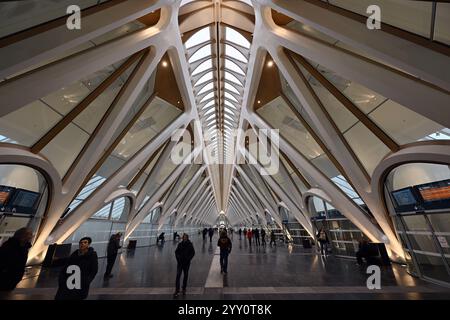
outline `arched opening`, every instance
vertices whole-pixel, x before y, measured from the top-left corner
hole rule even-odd
[[[424,279],[443,284],[450,285],[450,167],[446,164],[420,163],[407,163],[399,166],[390,171],[385,180],[384,189],[385,203],[393,220],[398,236],[401,240],[407,261],[409,272]]]
[[[32,229],[35,238],[37,236],[41,222],[45,215],[48,201],[48,183],[42,174],[33,168],[24,165],[12,164],[0,164],[0,245],[14,234],[15,231],[23,227],[28,227]]]

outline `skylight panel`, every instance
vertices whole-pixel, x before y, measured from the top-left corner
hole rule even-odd
[[[248,40],[241,34],[232,28],[226,27],[226,39],[229,41],[239,45],[248,49],[249,47],[250,49],[250,44]]]
[[[225,82],[225,89],[236,94],[240,95],[240,93],[234,86],[229,83]]]
[[[227,108],[230,109],[237,110],[237,109],[234,105],[227,101],[225,101],[224,105],[226,110]]]
[[[225,59],[225,68],[235,72],[242,75],[246,75],[245,74],[241,68],[235,63],[232,61],[228,59]]]
[[[198,95],[205,93],[208,91],[213,89],[214,87],[214,85],[212,81],[211,83],[209,83],[202,88],[197,94]]]
[[[240,79],[236,79],[238,78],[232,74],[228,72],[225,72],[225,79],[230,81],[242,87],[244,85],[238,80]]]
[[[211,45],[209,44],[204,46],[198,50],[189,58],[188,62],[191,63],[192,63],[208,56],[211,56],[212,52],[211,51]]]
[[[206,60],[206,61],[202,63],[194,70],[192,74],[193,76],[198,74],[209,69],[212,69],[212,60]]]
[[[194,86],[197,86],[202,84],[213,79],[213,73],[211,72],[209,72],[204,75],[196,82]]]
[[[205,101],[214,97],[214,92],[211,92],[204,97],[202,99],[200,102],[201,102]]]
[[[230,45],[226,43],[225,48],[225,55],[229,56],[238,60],[242,62],[246,63],[248,62],[246,57],[239,51]]]
[[[225,97],[226,98],[227,98],[237,103],[238,103],[238,101],[234,96],[227,92],[226,91],[224,95]]]
[[[215,101],[213,100],[209,102],[202,107],[202,110],[204,110],[208,109],[215,104]]]
[[[186,41],[185,46],[185,47],[189,49],[190,48],[197,45],[209,40],[211,40],[210,32],[210,28],[208,27],[199,31],[193,35]]]

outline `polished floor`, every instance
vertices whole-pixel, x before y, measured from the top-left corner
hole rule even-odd
[[[383,267],[381,271],[381,290],[369,290],[366,285],[368,274],[351,259],[336,258],[332,256],[324,257],[316,254],[313,249],[306,249],[296,246],[287,246],[281,243],[276,246],[249,246],[245,240],[234,234],[233,243],[233,250],[229,257],[229,269],[227,275],[221,275],[217,246],[217,234],[211,242],[202,240],[201,236],[193,235],[192,239],[196,252],[190,268],[187,295],[177,299],[284,299],[436,299],[450,299],[450,289],[428,283],[410,276],[402,266],[395,264],[391,267]],[[177,242],[166,241],[163,245],[139,248],[133,251],[124,250],[117,260],[113,270],[114,277],[105,282],[102,277],[106,264],[106,259],[99,259],[99,271],[91,287],[89,298],[94,300],[125,299],[172,299],[176,272],[176,264],[174,253]],[[27,270],[27,274],[15,290],[2,299],[53,299],[56,290],[59,268],[44,268],[36,267]]]

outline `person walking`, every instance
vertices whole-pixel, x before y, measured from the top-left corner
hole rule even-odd
[[[238,230],[239,236],[239,240],[241,240],[242,232],[242,228],[239,228],[239,232]]]
[[[255,228],[254,232],[255,242],[256,246],[259,246],[260,244],[260,233],[258,228]]]
[[[9,238],[0,248],[0,291],[10,291],[15,289],[17,285],[21,280],[24,274],[29,250],[31,246],[31,240],[33,236],[32,232],[30,228],[20,228],[14,233],[13,237]]]
[[[247,236],[247,228],[244,228],[243,232],[244,236],[244,240]]]
[[[211,227],[210,226],[208,233],[210,240],[210,242],[212,242],[212,238],[214,234],[214,229]]]
[[[89,237],[82,237],[79,242],[79,248],[71,254],[66,264],[60,272],[59,277],[59,284],[57,294],[56,292],[55,300],[81,300],[86,299],[89,293],[89,288],[98,271],[98,257],[96,252],[90,245],[93,240]]]
[[[183,277],[182,294],[185,295],[186,293],[186,289],[189,269],[191,261],[195,254],[195,251],[192,243],[189,239],[189,237],[185,232],[182,237],[182,241],[178,245],[175,251],[175,254],[177,262],[176,288],[174,297],[178,297],[180,292],[180,281],[181,275],[183,272]]]
[[[117,234],[112,235],[109,241],[107,249],[107,265],[106,270],[104,274],[104,278],[105,280],[110,278],[114,276],[111,273],[113,267],[118,253],[118,250],[121,248],[120,243],[121,233],[117,233]]]
[[[206,239],[206,237],[208,233],[208,229],[206,228],[204,228],[202,232],[203,241],[207,240]]]
[[[316,235],[320,246],[321,255],[327,255],[327,245],[329,242],[328,237],[323,227],[322,227]]]
[[[266,234],[266,232],[264,228],[262,228],[261,231],[261,235],[262,245],[265,246],[266,244],[265,238]]]
[[[249,244],[249,246],[251,246],[251,242],[253,235],[252,231],[249,229],[247,232],[247,237]]]
[[[273,229],[270,234],[270,246],[272,246],[272,242],[276,247],[276,237]]]
[[[217,244],[220,248],[220,259],[221,273],[227,274],[228,256],[231,252],[232,247],[232,243],[226,232],[221,232],[220,237]]]

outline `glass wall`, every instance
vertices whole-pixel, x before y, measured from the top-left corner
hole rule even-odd
[[[131,204],[129,198],[125,197],[117,199],[98,210],[91,218],[86,221],[69,237],[63,242],[66,244],[70,243],[72,246],[72,251],[78,248],[78,243],[81,238],[87,236],[92,238],[92,242],[91,246],[96,250],[98,257],[105,257],[108,243],[111,235],[121,232],[124,235]],[[120,240],[123,241],[123,236]]]
[[[385,199],[396,228],[397,233],[402,242],[407,260],[408,266],[410,272],[427,280],[450,285],[450,169],[448,165],[425,163],[411,163],[402,165],[391,171],[385,182]]]
[[[327,233],[333,254],[337,256],[355,258],[355,255],[358,250],[358,243],[364,236],[362,232],[348,219],[329,203],[318,197],[313,196],[309,198],[309,207],[311,214],[311,219],[316,234],[322,227]]]
[[[284,207],[279,207],[279,211],[282,218],[283,226],[284,233],[287,240],[295,245],[302,245],[304,239],[308,239],[312,240],[311,236],[308,233],[304,228],[290,212],[289,210]]]
[[[41,221],[44,216],[47,204],[48,194],[48,188],[47,183],[42,174],[32,168],[23,165],[7,164],[0,164],[0,245],[6,240],[13,235],[15,231],[23,227],[30,227],[33,231],[35,237]]]

